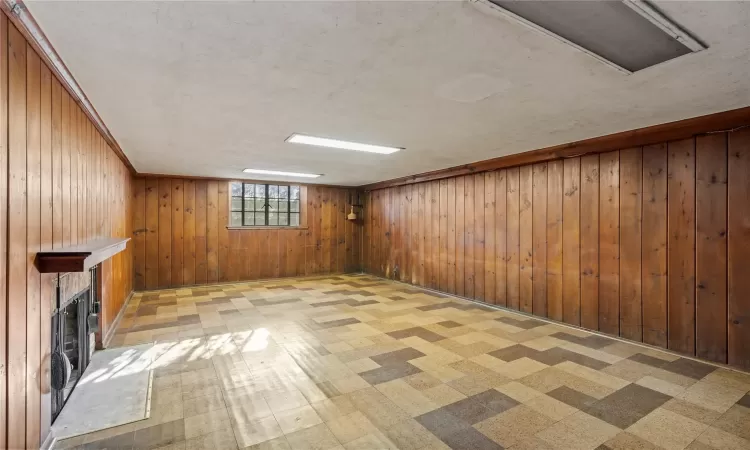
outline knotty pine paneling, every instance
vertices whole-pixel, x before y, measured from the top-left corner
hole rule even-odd
[[[750,284],[746,275],[750,260],[750,209],[746,200],[750,195],[750,128],[619,150],[371,191],[365,194],[365,230],[368,248],[379,249],[363,254],[363,268],[374,275],[390,276],[387,255],[398,254],[401,266],[412,267],[415,273],[405,281],[513,309],[746,369],[750,368]],[[405,189],[414,195],[406,223],[385,201]],[[412,251],[403,252],[390,236],[404,235],[400,227],[412,230]]]
[[[374,250],[366,245],[376,243],[393,255],[398,254],[379,240],[368,242],[369,235],[363,236],[363,222],[372,222],[376,217],[384,219],[377,229],[401,229],[393,213],[401,207],[395,191],[374,201],[391,214],[372,215],[372,208],[365,208],[368,214],[363,217],[361,208],[354,208],[359,217],[355,223],[346,219],[352,201],[357,202],[356,190],[311,186],[301,189],[306,226],[301,228],[228,229],[229,198],[227,181],[148,177],[134,179],[132,185],[134,290],[146,290],[214,283],[361,271],[361,253],[364,245],[369,256]],[[390,259],[377,263],[389,274],[393,273],[392,261],[407,259],[405,254]],[[399,238],[399,249],[403,243],[403,238]]]
[[[82,243],[98,237],[124,237],[132,235],[132,203],[145,201],[145,197],[134,199],[131,194],[131,176],[126,167],[107,146],[88,118],[21,34],[8,20],[4,13],[0,16],[0,374],[0,448],[38,448],[48,435],[50,426],[49,368],[51,303],[55,295],[54,274],[39,274],[33,262],[38,251]],[[106,262],[101,269],[102,310],[101,315],[102,337],[110,332],[112,324],[132,290],[133,280],[131,252],[134,244],[129,243],[127,249]]]

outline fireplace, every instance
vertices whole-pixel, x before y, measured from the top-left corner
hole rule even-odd
[[[51,408],[53,422],[57,418],[89,363],[94,347],[94,333],[97,327],[97,318],[95,314],[95,305],[96,268],[86,272],[61,274],[57,278],[55,294],[53,301],[51,327],[51,349],[58,363],[52,365]]]

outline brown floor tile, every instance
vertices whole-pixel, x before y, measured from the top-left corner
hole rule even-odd
[[[402,339],[414,336],[422,339],[429,342],[434,342],[446,339],[445,337],[421,327],[414,327],[387,333],[387,334],[396,339]]]
[[[548,396],[581,410],[585,409],[596,402],[596,399],[566,386],[562,386],[546,393]]]
[[[635,384],[631,384],[592,404],[583,410],[587,413],[604,421],[620,428],[625,429],[668,401],[671,397]]]
[[[454,328],[462,326],[462,324],[451,320],[446,320],[448,321],[438,322],[438,325],[440,325],[446,328]]]
[[[733,434],[749,441],[750,441],[750,409],[739,405],[734,405],[720,417],[717,421],[713,423],[713,426],[726,432]]]

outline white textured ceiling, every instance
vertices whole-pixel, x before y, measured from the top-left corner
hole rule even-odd
[[[359,185],[636,128],[750,105],[750,2],[658,2],[659,7],[711,48],[627,76],[566,45],[515,23],[487,15],[465,2],[402,1],[140,2],[88,1],[26,1],[31,11],[139,172],[240,178],[245,167],[326,174],[315,181],[327,184]],[[283,140],[294,132],[407,148],[390,156],[288,144]]]

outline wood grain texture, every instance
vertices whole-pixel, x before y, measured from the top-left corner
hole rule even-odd
[[[483,297],[485,302],[492,304],[497,303],[496,288],[496,245],[495,238],[497,229],[496,224],[496,180],[497,172],[487,172],[482,175],[484,175],[484,218],[483,228],[484,240],[484,260],[478,262],[483,266],[484,274],[484,290]]]
[[[662,347],[667,347],[667,193],[667,144],[659,144],[643,148],[643,188],[642,221],[643,229],[649,231],[642,235],[642,305],[643,342]]]
[[[614,335],[619,335],[619,253],[620,247],[619,234],[619,152],[600,153],[600,169],[599,246],[599,331]]]
[[[485,300],[485,275],[483,266],[485,261],[485,237],[484,218],[486,205],[485,200],[484,177],[484,173],[474,174],[474,240],[473,244],[474,250],[473,266],[474,276],[474,297],[483,301]]]
[[[519,270],[519,310],[532,314],[533,308],[533,202],[533,167],[529,165],[520,167],[519,196],[520,200],[519,213],[519,259],[520,263]]]
[[[722,133],[696,137],[696,195],[696,248],[695,252],[696,270],[696,356],[718,362],[726,363],[727,353],[727,202],[727,135]]]
[[[619,308],[620,336],[636,341],[642,341],[641,259],[642,225],[643,180],[642,151],[640,147],[620,151],[620,189],[619,196],[620,202],[619,215],[620,227]]]
[[[502,306],[507,306],[507,198],[507,171],[501,170],[496,173],[495,180],[495,226],[494,230],[495,248],[495,304]]]
[[[532,236],[532,243],[533,253],[532,257],[533,305],[533,314],[546,317],[548,313],[547,304],[547,201],[547,163],[533,164],[533,174]]]
[[[83,243],[103,235],[124,237],[132,232],[132,193],[130,173],[117,158],[106,159],[111,150],[105,146],[95,148],[88,132],[90,122],[33,48],[4,15],[0,16],[0,375],[0,448],[38,448],[48,435],[51,421],[51,410],[49,366],[52,304],[56,294],[54,287],[55,274],[41,274],[35,265],[38,251],[58,249],[66,245]],[[102,299],[101,330],[108,330],[114,317],[132,290],[134,275],[132,268],[132,244],[120,257],[112,258],[101,272],[108,283]],[[94,167],[91,156],[97,151],[104,154],[106,164]],[[103,183],[95,188],[91,181],[95,170]],[[93,210],[88,206],[100,203],[103,207]]]
[[[307,236],[309,229],[300,228],[254,229],[229,229],[229,182],[221,181],[182,179],[173,177],[157,178],[134,178],[133,185],[133,231],[136,248],[140,249],[139,240],[144,242],[143,251],[133,251],[132,260],[135,268],[143,267],[145,272],[145,289],[154,289],[148,284],[156,282],[148,275],[156,272],[156,280],[162,281],[159,276],[169,277],[169,287],[179,287],[226,281],[239,281],[331,273],[356,270],[360,265],[346,262],[353,258],[347,247],[362,241],[363,225],[346,220],[349,190],[319,187],[311,197],[307,193],[308,187],[302,187],[305,204],[302,213],[320,214],[321,221],[310,220],[311,224],[321,226],[313,235]],[[159,266],[168,247],[169,265]],[[137,233],[140,221],[144,223],[148,233]],[[141,203],[142,219],[137,212]],[[317,272],[306,272],[313,266]],[[368,208],[367,218],[373,211]],[[310,211],[317,203],[318,209]]]
[[[506,262],[506,283],[507,307],[516,310],[520,309],[520,198],[520,172],[518,168],[507,169],[506,211],[507,217],[506,228],[507,232],[506,239],[506,249],[507,253]]]
[[[580,325],[581,282],[580,259],[581,242],[580,233],[580,221],[581,171],[580,158],[571,158],[563,161],[563,194],[562,229],[563,235],[562,240],[563,300],[563,322],[573,325]]]
[[[691,138],[679,141],[669,142],[668,147],[668,274],[668,347],[673,350],[688,354],[695,354],[695,140]]]
[[[728,363],[746,369],[750,369],[750,350],[748,344],[750,340],[750,278],[747,273],[747,269],[750,265],[750,197],[750,131],[746,128],[729,134],[728,165],[728,202],[730,206],[728,219]]]
[[[455,276],[456,280],[456,295],[465,296],[465,251],[466,243],[464,238],[465,228],[465,177],[458,177],[456,180],[456,191],[455,195],[456,199],[455,213],[456,217],[456,230],[455,234],[456,244],[456,272]]]
[[[600,187],[599,178],[600,174],[599,155],[589,155],[581,158],[580,231],[580,266],[581,276],[580,285],[581,289],[580,320],[581,326],[591,329],[599,330],[599,225]]]
[[[547,302],[548,318],[562,322],[563,318],[563,197],[563,160],[558,160],[547,163],[547,190],[546,197],[547,203],[546,226],[547,230],[546,235],[547,246],[546,251],[547,255],[546,268]]]

